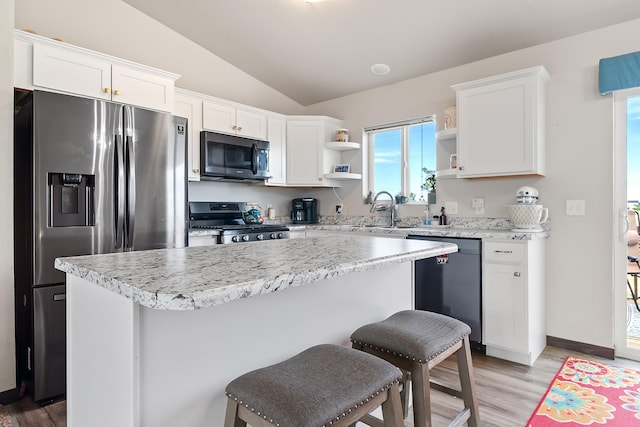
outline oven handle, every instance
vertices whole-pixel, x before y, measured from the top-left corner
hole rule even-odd
[[[254,176],[257,175],[258,171],[258,162],[259,158],[258,153],[258,148],[256,143],[253,143],[252,148],[252,171]]]

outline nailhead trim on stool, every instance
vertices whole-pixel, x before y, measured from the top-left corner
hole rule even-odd
[[[325,427],[333,425],[401,381],[402,372],[395,366],[377,357],[345,347],[328,344],[323,344],[308,349],[291,358],[280,363],[246,373],[230,382],[225,389],[227,397],[275,426],[308,427]]]
[[[468,338],[471,331],[470,327],[461,321],[441,314],[418,310],[406,310],[394,314],[385,320],[361,326],[350,337],[354,348],[376,355],[392,363],[411,374],[414,399],[414,421],[415,427],[430,425],[431,414],[429,392],[429,370],[450,355],[456,352],[462,391],[445,386],[439,385],[437,389],[464,398],[466,408],[456,420],[468,421],[468,426],[477,426],[479,417],[477,402],[474,391],[473,373]],[[403,386],[403,400],[406,399],[406,391]],[[416,396],[424,396],[424,400],[416,400]]]

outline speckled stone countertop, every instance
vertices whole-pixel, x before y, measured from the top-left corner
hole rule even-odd
[[[365,233],[369,234],[402,236],[413,235],[470,238],[510,240],[528,240],[543,239],[548,237],[548,231],[534,232],[527,232],[515,231],[507,229],[482,229],[458,227],[431,227],[427,226],[388,228],[389,227],[366,226],[315,224],[302,227],[294,224],[289,226],[291,231],[302,230],[317,230],[339,232],[344,232]]]
[[[458,251],[454,244],[358,235],[351,234],[246,243],[234,245],[219,245],[61,258],[56,259],[54,267],[71,275],[79,277],[124,296],[146,307],[167,310],[194,310],[225,303],[242,298],[273,292],[351,273],[379,268],[385,265],[432,257]]]

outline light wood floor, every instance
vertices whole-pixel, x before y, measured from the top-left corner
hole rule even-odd
[[[473,362],[482,426],[510,427],[524,426],[542,396],[567,355],[575,356],[640,370],[640,363],[624,359],[608,360],[548,346],[533,366],[529,367],[478,354],[473,354]],[[66,426],[66,401],[60,401],[43,407],[26,398],[6,407],[17,418],[20,427],[59,427]],[[447,426],[451,420],[462,407],[460,400],[436,391],[432,391],[433,419],[434,427]],[[434,369],[430,374],[435,378],[457,384],[457,372],[455,358],[450,358]],[[404,426],[412,427],[413,423],[408,419]]]

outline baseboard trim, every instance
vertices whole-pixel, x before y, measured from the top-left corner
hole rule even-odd
[[[0,392],[0,405],[7,405],[13,403],[17,401],[19,397],[19,388],[15,388],[2,392]]]
[[[588,344],[564,339],[555,337],[547,336],[547,345],[587,354],[601,357],[613,360],[615,357],[615,349]]]

